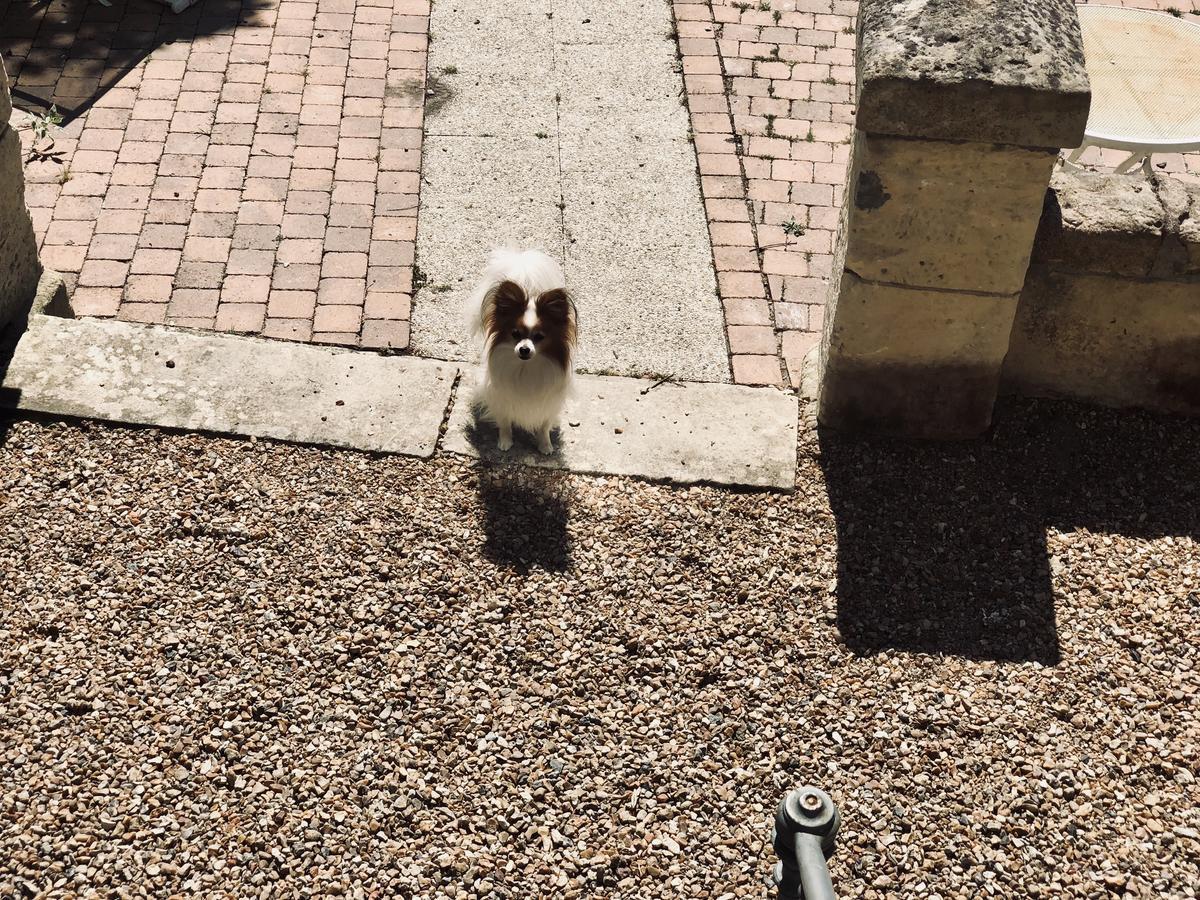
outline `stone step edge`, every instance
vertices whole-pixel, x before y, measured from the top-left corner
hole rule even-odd
[[[579,376],[551,457],[542,457],[520,433],[513,452],[497,453],[494,428],[472,417],[474,367],[423,358],[108,320],[63,318],[69,312],[60,276],[46,272],[23,332],[6,338],[7,352],[0,356],[0,406],[29,412],[429,458],[439,452],[599,476],[616,475],[677,484],[703,484],[787,491],[794,489],[800,399],[794,394],[773,388],[607,376]]]

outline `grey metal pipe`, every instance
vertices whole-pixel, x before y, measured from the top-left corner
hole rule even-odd
[[[840,815],[830,796],[816,787],[803,787],[786,795],[777,810],[773,843],[780,860],[774,869],[772,877],[777,887],[780,900],[836,900],[826,861],[833,852],[836,836],[840,826]]]
[[[821,838],[812,833],[797,833],[794,844],[799,870],[803,900],[836,900],[831,878],[827,866]]]

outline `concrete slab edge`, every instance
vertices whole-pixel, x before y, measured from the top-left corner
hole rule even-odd
[[[618,475],[671,483],[700,484],[792,491],[795,486],[799,409],[797,396],[772,388],[759,388],[717,383],[681,382],[611,376],[579,375],[555,441],[556,453],[547,457],[535,451],[532,436],[516,433],[517,443],[508,453],[498,452],[496,427],[479,419],[475,395],[475,373],[463,372],[443,445],[445,451],[481,458],[493,464],[511,463],[597,475]]]
[[[229,435],[261,437],[291,442],[427,457],[434,453],[458,367],[449,363],[254,338],[99,319],[72,319],[33,314],[20,333],[7,335],[0,361],[0,406],[38,413]]]
[[[618,475],[663,482],[789,491],[794,490],[799,403],[797,396],[776,389],[605,376],[581,376],[560,432],[558,454],[544,458],[525,443],[506,455],[495,452],[495,429],[473,417],[475,370],[448,362],[108,320],[63,318],[34,311],[22,333],[7,336],[0,351],[0,407],[36,413],[428,458],[439,451],[502,463],[549,467],[586,475]],[[45,279],[36,309],[59,308],[57,281]]]

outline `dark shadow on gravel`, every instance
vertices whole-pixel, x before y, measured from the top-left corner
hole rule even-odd
[[[481,463],[478,473],[485,537],[484,554],[492,563],[515,569],[523,574],[539,569],[555,572],[565,572],[571,569],[571,549],[568,529],[570,514],[570,485],[564,473],[510,465],[498,466]]]
[[[0,448],[4,447],[7,441],[8,434],[16,417],[15,413],[11,411],[11,406],[15,403],[16,397],[12,396],[17,392],[10,392],[0,387],[0,400],[4,400],[0,407]]]
[[[894,649],[998,660],[1058,663],[1060,652],[1045,534],[1047,527],[1144,537],[1200,535],[1200,423],[1091,409],[1059,402],[1008,400],[998,406],[994,430],[985,440],[956,444],[918,444],[852,437],[822,429],[820,436],[821,461],[838,536],[838,623],[843,639],[854,652],[865,654]]]
[[[14,354],[19,338],[24,331],[28,320],[25,315],[21,315],[5,327],[0,327],[0,447],[4,446],[13,421],[18,414],[15,410],[20,398],[20,390],[3,386],[3,381]]]
[[[21,414],[16,411],[22,392],[17,388],[3,386],[3,381],[22,337],[28,329],[36,305],[40,314],[69,318],[74,317],[62,279],[48,279],[42,274],[34,296],[30,298],[29,306],[22,312],[17,314],[8,324],[0,327],[0,446],[4,445],[11,423]]]
[[[526,573],[536,568],[557,572],[570,570],[570,548],[568,530],[570,499],[570,483],[562,471],[537,468],[519,462],[539,459],[532,436],[519,429],[514,429],[514,447],[505,454],[497,450],[498,432],[495,425],[482,420],[480,408],[476,403],[465,431],[467,439],[479,454],[479,490],[485,535],[485,555],[493,562]]]

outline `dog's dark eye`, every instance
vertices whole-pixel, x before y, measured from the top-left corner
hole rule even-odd
[[[515,329],[511,332],[513,340],[520,341],[522,336],[520,331]]]
[[[543,333],[537,332],[532,335],[532,339],[534,343],[538,343],[542,341],[544,337]]]

